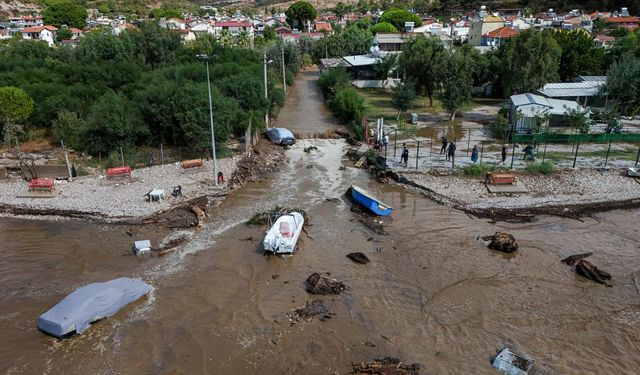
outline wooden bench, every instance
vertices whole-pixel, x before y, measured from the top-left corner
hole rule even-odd
[[[182,168],[187,169],[193,168],[200,167],[203,165],[203,160],[201,159],[192,159],[190,160],[186,160],[181,162],[181,164]]]
[[[42,178],[44,179],[32,179],[29,183],[29,191],[44,191],[51,192],[55,191],[55,184],[53,180],[51,179],[46,179]]]
[[[495,185],[507,185],[511,184],[512,185],[516,184],[516,178],[514,174],[502,173],[494,173],[488,172],[484,182]]]
[[[127,166],[122,166],[124,167],[112,167],[107,169],[107,179],[123,177],[131,177],[131,167]]]

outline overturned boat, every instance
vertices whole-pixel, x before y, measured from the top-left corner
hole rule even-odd
[[[297,212],[291,212],[291,213],[280,216],[275,222],[266,234],[263,243],[265,253],[278,254],[290,254],[295,252],[298,239],[302,231],[304,223],[304,218],[302,214]]]
[[[380,216],[386,216],[390,215],[393,210],[391,206],[383,202],[375,197],[370,193],[363,189],[355,185],[351,185],[351,195],[354,200],[355,201],[373,213]]]
[[[52,308],[40,316],[37,323],[38,329],[53,336],[61,338],[83,333],[92,323],[104,318],[111,317],[127,305],[152,291],[153,287],[138,279],[120,278],[106,282],[89,284],[77,289]]]

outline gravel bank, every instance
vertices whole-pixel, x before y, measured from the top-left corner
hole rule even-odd
[[[0,181],[0,212],[11,212],[24,210],[45,215],[73,216],[99,219],[105,221],[116,221],[126,218],[136,218],[147,217],[155,213],[168,209],[185,201],[205,195],[223,192],[229,188],[225,184],[217,188],[212,186],[212,161],[206,161],[202,167],[186,171],[176,164],[156,166],[134,170],[131,179],[108,180],[103,176],[85,176],[77,178],[72,181],[56,181],[57,194],[52,198],[40,198],[20,197],[29,195],[27,183],[23,181]],[[218,160],[218,167],[228,179],[235,172],[240,156]],[[164,189],[166,198],[160,202],[147,202],[144,195],[154,188]],[[171,197],[173,186],[182,186],[183,197]]]
[[[414,183],[444,197],[465,209],[472,210],[487,210],[494,209],[513,210],[533,208],[586,205],[608,202],[622,202],[636,199],[640,199],[640,184],[633,179],[626,176],[623,170],[608,170],[583,169],[579,170],[562,170],[547,176],[543,175],[532,175],[524,173],[517,174],[518,181],[526,186],[528,193],[514,194],[490,194],[483,183],[483,179],[457,175],[439,176],[427,173],[417,173],[402,175]]]

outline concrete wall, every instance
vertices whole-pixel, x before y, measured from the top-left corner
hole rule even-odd
[[[400,79],[388,79],[386,80],[356,80],[352,81],[353,85],[358,88],[391,88],[395,87],[400,83]]]
[[[66,165],[37,165],[35,166],[38,179],[39,178],[69,178],[68,170]],[[33,178],[33,177],[27,168],[23,166],[21,169],[25,176],[29,179]]]

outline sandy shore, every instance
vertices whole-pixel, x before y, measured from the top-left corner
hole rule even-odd
[[[22,180],[8,180],[0,181],[0,214],[8,216],[21,215],[31,216],[72,217],[91,219],[106,222],[132,222],[158,214],[197,198],[222,196],[230,190],[253,178],[263,168],[275,163],[282,152],[279,148],[265,141],[257,145],[258,151],[250,157],[236,156],[218,160],[218,170],[223,172],[227,182],[217,187],[213,183],[213,161],[205,161],[202,167],[186,170],[178,164],[169,164],[133,170],[131,178],[109,180],[104,176],[82,176],[69,181],[61,180],[56,182],[56,194],[52,197],[32,197],[28,190],[28,183]],[[166,197],[159,202],[148,202],[145,196],[152,189],[163,189]],[[173,197],[171,193],[176,186],[182,186],[182,196]]]
[[[496,194],[490,193],[485,186],[483,178],[452,174],[444,176],[429,172],[421,173],[406,173],[399,175],[398,181],[418,189],[435,200],[474,213],[482,213],[493,212],[501,215],[507,212],[520,213],[553,213],[559,209],[573,212],[598,207],[594,210],[605,210],[609,208],[623,208],[627,205],[640,204],[640,184],[634,179],[626,176],[625,170],[613,169],[608,170],[586,169],[578,170],[561,170],[549,175],[535,175],[524,173],[517,173],[518,183],[527,187],[528,193]]]

